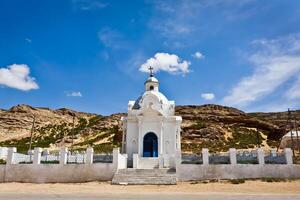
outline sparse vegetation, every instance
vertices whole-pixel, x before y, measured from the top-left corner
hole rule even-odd
[[[193,125],[193,127],[194,129],[199,130],[207,127],[205,122],[203,121],[198,120],[198,122],[197,120],[195,125]]]
[[[41,161],[41,164],[59,164],[59,161],[57,160],[53,160],[49,161]]]
[[[277,147],[283,132],[282,128],[287,116],[285,113],[251,113],[247,114],[234,108],[227,107],[216,105],[205,105],[201,106],[176,106],[176,115],[180,115],[183,119],[181,137],[182,135],[182,151],[184,152],[200,154],[203,148],[209,148],[211,153],[228,151],[232,147],[239,149],[247,149],[265,145],[272,147]],[[37,147],[41,147],[45,148],[52,147],[68,146],[73,150],[84,150],[88,147],[93,147],[99,152],[109,152],[115,147],[121,147],[122,135],[120,119],[123,114],[117,114],[109,116],[104,116],[85,113],[80,113],[66,109],[61,109],[57,110],[33,108],[25,105],[20,105],[1,113],[4,117],[0,119],[1,124],[12,124],[17,127],[9,129],[2,128],[4,133],[15,132],[16,136],[19,130],[28,131],[28,136],[30,132],[32,111],[36,112],[37,121],[33,139],[32,148]],[[27,153],[30,141],[30,136],[21,138],[1,141],[0,146],[17,147],[18,152]],[[72,118],[71,112],[75,114],[75,127],[73,127]],[[297,111],[299,116],[300,112]]]
[[[240,184],[245,183],[245,179],[230,179],[229,182],[233,184]]]
[[[234,127],[233,129],[232,138],[228,138],[228,141],[227,146],[230,147],[239,149],[243,149],[252,148],[262,143],[263,138],[262,137],[257,131],[241,127]]]
[[[74,150],[85,150],[88,146],[94,147],[95,151],[99,152],[106,153],[111,152],[114,147],[118,147],[121,145],[122,137],[122,131],[120,131],[118,126],[115,125],[110,128],[100,127],[96,127],[104,118],[101,116],[96,116],[88,120],[81,117],[73,129],[72,124],[65,123],[58,125],[47,125],[43,127],[36,129],[35,134],[33,138],[32,148],[37,147],[47,148],[51,145],[64,140],[65,143],[70,143],[70,142],[74,136],[74,141],[81,134],[85,139],[84,141],[75,143],[70,147]],[[0,142],[0,146],[13,147],[17,147],[18,152],[27,153],[29,147],[30,141],[30,137],[26,137],[18,140],[13,140]],[[97,129],[97,132],[92,131],[92,135],[86,133],[91,129]],[[107,138],[108,138],[108,142],[104,142],[103,144],[99,143],[99,142]]]
[[[258,160],[238,160],[237,163],[240,164],[258,164]]]
[[[23,162],[19,162],[19,164],[32,164],[34,162],[31,161],[27,162],[25,161],[21,161]]]
[[[6,161],[2,159],[0,159],[0,165],[5,165],[6,163]]]
[[[267,177],[260,179],[264,182],[286,182],[287,180],[288,179],[274,178]]]

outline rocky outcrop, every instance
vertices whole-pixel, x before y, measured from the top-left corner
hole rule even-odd
[[[8,110],[2,110],[0,113],[0,141],[11,139],[16,139],[25,137],[29,135],[32,125],[34,116],[35,118],[35,126],[37,129],[48,125],[56,125],[66,123],[73,123],[73,114],[76,123],[80,118],[89,118],[96,115],[93,114],[78,112],[71,110],[65,108],[56,110],[52,110],[48,108],[35,108],[28,105],[18,105],[13,107]]]
[[[89,113],[79,112],[65,108],[54,110],[47,108],[37,108],[26,105],[17,105],[8,110],[0,110],[0,146],[16,146],[20,149],[26,150],[29,145],[30,138],[29,138],[33,120],[33,116],[35,116],[34,146],[49,147],[54,149],[61,146],[70,146],[75,149],[79,150],[91,146],[100,151],[110,151],[114,146],[119,146],[122,138],[121,117],[126,115],[124,113],[120,113],[107,116],[103,116]],[[195,106],[196,105],[187,106],[176,106],[176,115],[180,115],[183,119],[182,127],[182,149],[187,152],[199,152],[203,147],[207,147],[214,151],[226,151],[229,147],[244,148],[253,148],[257,146],[263,146],[267,148],[270,146],[277,146],[281,137],[286,131],[287,112],[269,113],[246,113],[235,108],[218,105],[207,104],[209,105]],[[292,113],[296,119],[300,119],[300,111],[297,111]]]

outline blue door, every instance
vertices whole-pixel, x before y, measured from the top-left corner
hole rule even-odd
[[[158,157],[158,140],[157,136],[153,132],[149,132],[144,136],[143,145],[143,157]]]

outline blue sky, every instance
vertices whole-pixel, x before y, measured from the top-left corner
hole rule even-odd
[[[246,111],[277,111],[300,108],[300,1],[284,0],[217,0],[153,1],[149,0],[123,1],[93,0],[5,0],[0,2],[0,107],[6,109],[17,104],[26,104],[42,107],[58,108],[65,107],[88,112],[107,114],[126,111],[128,100],[135,100],[144,89],[143,84],[148,75],[145,70],[148,65],[153,65],[161,85],[160,90],[170,99],[181,105],[191,104],[196,105],[211,103],[233,106]]]

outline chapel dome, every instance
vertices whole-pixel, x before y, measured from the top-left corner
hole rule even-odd
[[[142,107],[144,103],[149,101],[158,104],[165,105],[169,105],[169,102],[165,95],[158,91],[145,91],[144,94],[138,97],[133,106],[132,109],[137,110],[138,110]]]
[[[152,82],[158,83],[159,82],[158,79],[157,80],[154,76],[150,76],[150,78],[149,76],[145,83]]]

